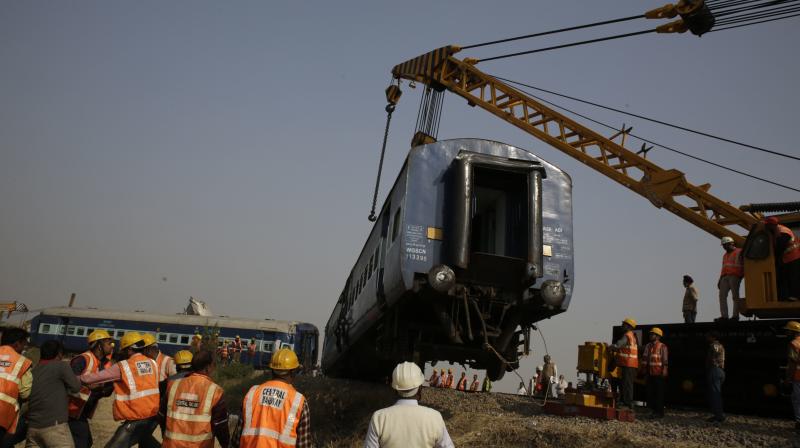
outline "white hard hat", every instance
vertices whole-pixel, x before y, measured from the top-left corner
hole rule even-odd
[[[723,245],[731,243],[734,243],[734,239],[728,236],[724,236],[726,237],[722,237],[721,242],[722,246]]]
[[[392,374],[392,388],[398,391],[399,394],[404,397],[413,397],[417,392],[419,387],[424,383],[425,379],[421,369],[415,363],[409,362],[404,362],[397,365]]]

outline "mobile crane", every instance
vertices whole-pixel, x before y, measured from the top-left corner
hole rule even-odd
[[[426,94],[434,95],[449,91],[465,99],[470,106],[479,107],[579,161],[645,198],[658,208],[663,208],[716,237],[730,236],[744,252],[745,292],[740,308],[744,315],[768,320],[687,324],[657,324],[670,335],[665,340],[672,348],[670,366],[672,379],[667,395],[674,402],[701,405],[704,401],[704,334],[712,330],[719,331],[728,350],[728,372],[726,406],[735,410],[776,412],[791,410],[787,398],[781,397],[779,384],[785,364],[786,339],[781,329],[789,319],[800,317],[800,302],[781,301],[778,296],[776,264],[772,237],[763,224],[764,212],[789,212],[777,215],[782,224],[793,229],[796,235],[800,232],[800,203],[765,204],[736,207],[710,193],[710,184],[695,185],[689,182],[680,170],[663,168],[624,146],[628,130],[624,129],[607,137],[558,112],[517,89],[477,69],[477,59],[459,59],[454,56],[461,48],[452,45],[439,48],[397,65],[392,69],[393,83],[386,89],[387,111],[391,114],[401,95],[400,85],[402,80],[426,85]],[[665,32],[692,30],[696,34],[691,17],[681,14],[682,19],[672,23]],[[420,125],[412,141],[412,146],[435,141],[434,137]],[[673,17],[680,12],[668,5],[658,10],[666,13],[659,17]],[[654,325],[641,325],[638,330],[639,341],[644,341],[643,335]]]

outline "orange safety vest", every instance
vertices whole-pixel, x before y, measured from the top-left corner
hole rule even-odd
[[[254,355],[256,351],[256,344],[254,343],[249,343],[248,346],[248,351],[250,355]]]
[[[220,354],[223,359],[227,359],[228,357],[228,349],[227,345],[223,345],[221,349],[220,350]]]
[[[174,360],[171,356],[166,355],[159,351],[159,352],[155,361],[159,368],[159,382],[165,381],[167,379],[171,376],[177,373]]]
[[[782,225],[778,225],[778,233],[789,235],[790,240],[787,246],[782,255],[782,263],[788,263],[800,259],[800,238],[796,237],[792,231],[792,230]]]
[[[460,391],[466,391],[467,382],[467,378],[465,376],[464,378],[460,378],[459,383],[458,381],[456,389]]]
[[[69,418],[79,419],[83,409],[91,394],[91,390],[87,386],[82,386],[79,392],[74,394],[69,394],[68,411]],[[110,367],[111,363],[107,360],[103,363],[89,350],[77,356],[85,358],[85,365],[84,369],[80,374],[95,373],[99,371],[102,363],[104,369]],[[86,417],[91,418],[91,414]],[[92,415],[95,412],[92,409]]]
[[[19,414],[19,404],[18,400],[20,383],[23,376],[30,368],[32,363],[30,360],[18,353],[10,345],[0,346],[0,427],[5,428],[9,434],[13,434],[16,430]]]
[[[283,448],[296,446],[297,429],[304,406],[305,398],[290,384],[276,380],[271,380],[259,385],[253,386],[244,398],[243,404],[244,420],[240,442],[240,448]]]
[[[616,355],[616,364],[621,367],[627,367],[638,368],[638,350],[637,341],[632,331],[629,331],[624,334],[627,339],[627,345],[619,349]]]
[[[243,351],[242,350],[242,347],[243,345],[241,341],[242,340],[234,340],[232,344],[232,350],[234,353]]]
[[[476,380],[472,382],[472,383],[469,390],[472,392],[477,391],[479,387],[479,382],[480,381]]]
[[[725,276],[730,275],[738,277],[744,277],[744,268],[741,256],[741,248],[735,248],[730,253],[726,252],[723,254],[722,263],[721,276]]]
[[[222,398],[223,390],[206,375],[198,373],[194,373],[184,377],[170,382],[167,392],[167,414],[162,446],[166,448],[214,448],[214,441],[212,423],[212,410]]]
[[[792,380],[795,382],[800,382],[800,336],[796,336],[790,344],[790,349],[794,351],[796,355],[797,362],[795,364],[795,370],[793,373]]]
[[[113,416],[115,421],[140,420],[155,416],[159,409],[159,394],[158,381],[159,375],[158,366],[155,361],[137,352],[129,358],[118,363],[120,370],[120,380],[114,383],[115,400],[113,406]]]
[[[647,343],[645,347],[642,360],[642,366],[649,376],[666,376],[665,371],[666,367],[662,358],[662,347],[665,351],[667,346],[659,341]]]
[[[438,384],[439,377],[437,372],[435,370],[429,380],[429,383],[431,387],[436,387]]]

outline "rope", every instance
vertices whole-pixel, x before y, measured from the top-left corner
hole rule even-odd
[[[701,162],[732,172],[779,187],[800,193],[800,189],[789,186],[776,182],[748,173],[716,163],[658,143],[628,132],[628,135],[650,144]],[[582,118],[615,131],[619,131],[619,129],[607,124],[591,118],[587,116],[539,97],[532,93],[521,90],[534,98],[542,102],[563,110]],[[513,82],[512,83],[527,86],[526,84]]]
[[[704,132],[695,130],[682,126],[651,118],[645,116],[624,111],[619,109],[574,97],[553,91],[518,82],[500,77],[495,78],[506,82],[524,86],[539,91],[604,109],[666,126],[714,139],[763,152],[778,156],[800,161],[800,157],[740,142]]]
[[[588,44],[617,39],[634,36],[652,33],[656,32],[656,29],[650,29],[641,31],[634,32],[610,36],[594,39],[559,45],[532,50],[502,55],[483,59],[479,59],[479,62],[485,62],[518,56],[553,50]]]
[[[524,35],[481,43],[462,47],[464,49],[476,48],[491,45],[519,40],[570,31],[621,22],[637,19],[646,17],[642,14],[628,17],[609,20],[576,26],[569,27],[537,33]]]
[[[395,105],[392,104],[388,104],[385,109],[387,113],[387,118],[384,135],[380,158],[372,203],[370,214],[368,217],[368,221],[374,222],[378,219],[375,213],[377,199],[384,160],[389,130],[392,114],[395,109]]]

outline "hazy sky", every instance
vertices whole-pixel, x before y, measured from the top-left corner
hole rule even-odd
[[[5,0],[0,5],[0,301],[15,298],[34,308],[65,304],[73,291],[80,305],[174,313],[182,309],[190,295],[206,300],[216,314],[309,321],[322,329],[369,230],[368,213],[385,118],[383,93],[394,65],[447,43],[461,45],[642,13],[664,1],[560,2],[334,2],[88,1],[54,2]],[[705,35],[651,35],[481,64],[484,71],[795,155],[800,72],[798,19]],[[693,274],[701,293],[698,321],[719,316],[716,285],[722,253],[717,240],[583,165],[454,96],[447,95],[439,138],[479,137],[507,142],[534,152],[570,173],[574,183],[575,291],[569,311],[540,325],[560,369],[573,379],[578,345],[587,340],[608,341],[612,326],[628,314],[644,322],[680,322],[683,273]],[[634,126],[634,133],[721,163],[797,187],[800,164],[560,100],[555,101],[601,120]],[[734,204],[798,200],[798,195],[655,149],[649,158],[664,167],[682,169],[694,184],[712,183],[712,193]],[[381,193],[386,194],[408,150],[421,91],[407,88],[393,120]],[[460,55],[482,57],[652,27],[661,22],[643,21],[465,52]],[[523,362],[528,377],[545,352],[537,335],[535,357]],[[516,378],[510,378],[499,389],[515,390]]]

